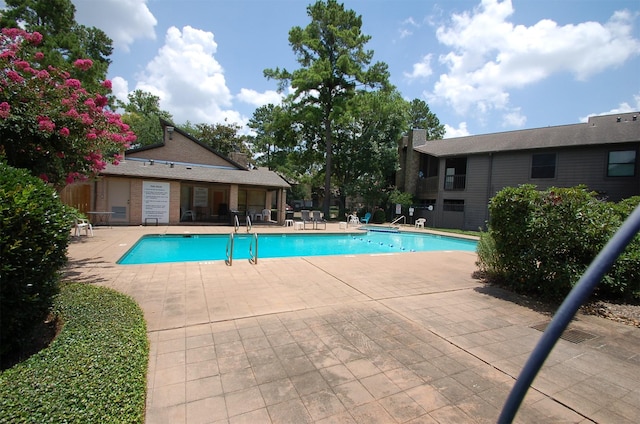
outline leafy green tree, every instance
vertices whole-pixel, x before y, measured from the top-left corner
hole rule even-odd
[[[21,28],[32,33],[37,32],[43,35],[43,43],[37,47],[45,56],[41,63],[44,69],[49,65],[69,72],[72,78],[80,80],[85,88],[95,91],[99,86],[100,82],[106,79],[110,61],[109,57],[112,53],[112,40],[101,30],[94,27],[88,27],[78,24],[75,20],[76,9],[71,0],[5,0],[6,8],[0,12],[0,26],[6,27]],[[72,66],[78,59],[90,59],[93,63],[92,68],[81,72]]]
[[[225,123],[221,123],[209,124],[205,123],[193,124],[188,122],[180,127],[200,141],[206,144],[216,151],[223,155],[228,156],[233,152],[238,152],[245,153],[250,160],[252,154],[249,145],[250,140],[248,136],[240,134],[241,126],[236,123],[228,123],[225,118]]]
[[[425,129],[427,132],[427,140],[431,140],[442,139],[446,131],[444,125],[442,125],[437,117],[430,109],[427,103],[418,99],[413,99],[409,104],[408,117],[410,126],[408,129],[416,128]]]
[[[340,188],[341,205],[345,206],[345,199],[349,196],[361,196],[369,206],[382,205],[386,200],[386,194],[392,187],[397,164],[397,146],[396,141],[406,129],[406,119],[407,103],[396,90],[380,90],[372,92],[360,92],[349,102],[348,107],[336,122],[335,163],[333,178],[335,185]]]
[[[128,124],[137,137],[137,146],[143,146],[157,143],[162,140],[162,130],[159,119],[172,122],[172,116],[169,112],[161,110],[159,104],[160,98],[148,92],[141,90],[136,90],[128,94],[128,102],[117,101],[118,106],[124,110],[122,117],[123,122]]]
[[[256,109],[248,124],[249,128],[253,129],[256,134],[253,141],[253,152],[258,155],[257,160],[258,164],[279,172],[293,179],[298,180],[301,174],[305,173],[306,169],[299,157],[300,150],[298,146],[303,142],[301,128],[295,121],[295,115],[286,106],[277,106],[270,104]]]
[[[306,9],[311,22],[306,28],[294,27],[289,31],[289,42],[301,67],[291,72],[284,69],[265,69],[264,74],[267,78],[279,80],[279,89],[283,90],[289,83],[295,91],[288,100],[311,122],[316,121],[320,122],[320,133],[313,138],[322,140],[325,161],[324,172],[324,211],[327,217],[329,213],[334,147],[333,123],[346,109],[348,101],[354,96],[358,89],[384,87],[388,85],[388,68],[386,64],[378,62],[370,66],[373,56],[373,50],[365,50],[365,46],[371,37],[361,33],[362,19],[353,10],[345,10],[343,5],[334,0],[317,1]]]

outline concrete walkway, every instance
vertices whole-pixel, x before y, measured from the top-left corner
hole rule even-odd
[[[542,333],[534,326],[550,321],[549,315],[519,303],[508,292],[485,286],[472,277],[477,255],[467,252],[406,253],[393,255],[260,259],[258,265],[237,259],[230,268],[221,261],[148,265],[118,265],[114,263],[145,233],[230,233],[231,227],[95,227],[95,236],[74,238],[69,248],[70,264],[66,278],[108,286],[133,297],[145,312],[151,349],[148,374],[146,423],[428,423],[495,422],[519,372]],[[535,381],[516,417],[516,422],[570,422],[635,423],[640,421],[640,330],[592,316],[580,316],[570,327],[574,341],[560,340]],[[293,228],[253,228],[257,232],[294,232]],[[346,231],[331,223],[326,231]]]

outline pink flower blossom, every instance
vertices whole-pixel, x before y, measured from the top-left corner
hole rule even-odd
[[[81,88],[81,83],[79,80],[75,79],[67,79],[65,82],[65,86],[77,89],[80,88]]]
[[[41,70],[37,72],[36,77],[42,79],[46,79],[50,77],[50,75],[48,71],[44,70]]]
[[[74,119],[77,119],[80,115],[76,109],[74,107],[63,114],[64,115]]]
[[[48,177],[45,173],[41,173],[39,176],[39,178],[45,182],[49,182],[49,178]]]
[[[64,137],[68,137],[70,134],[70,130],[66,127],[64,127],[60,129],[59,134]]]
[[[39,45],[42,41],[43,37],[40,33],[37,32],[33,32],[28,38],[31,43],[35,45]]]
[[[38,117],[38,124],[39,130],[49,132],[53,132],[55,128],[55,125],[49,118],[45,117]]]
[[[34,56],[34,59],[37,61],[39,61],[43,59],[44,57],[44,53],[42,52],[36,52]]]
[[[112,81],[110,80],[104,80],[101,85],[105,88],[109,89],[110,91],[112,88]]]
[[[18,28],[11,27],[7,27],[2,29],[2,33],[7,36],[10,37],[16,37],[22,35],[22,30],[21,30]]]
[[[15,57],[15,52],[11,50],[7,50],[0,53],[0,59],[11,59]]]
[[[99,94],[97,96],[96,94],[95,105],[99,107],[103,107],[107,105],[108,103],[108,98]]]
[[[64,152],[56,152],[56,156],[59,158],[61,158],[61,159],[65,157],[65,156]]]
[[[87,70],[91,68],[93,64],[92,60],[90,59],[79,59],[74,62],[74,66],[79,69],[82,70]]]
[[[88,126],[93,124],[93,119],[86,113],[84,113],[80,115],[81,121],[82,119],[82,124]]]
[[[0,104],[0,118],[1,118],[5,119],[9,117],[11,108],[8,102],[3,102],[1,103]]]
[[[88,133],[86,136],[87,139],[90,140],[95,140],[97,139],[97,135],[94,133]]]
[[[19,73],[13,70],[9,70],[6,75],[9,79],[14,82],[20,83],[25,80],[24,79]]]

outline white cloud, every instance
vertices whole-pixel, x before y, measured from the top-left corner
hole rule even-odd
[[[226,84],[223,68],[214,57],[217,47],[213,33],[186,26],[181,30],[173,26],[166,31],[165,43],[158,51],[156,55],[147,65],[143,73],[138,74],[136,88],[152,93],[160,98],[160,107],[171,112],[176,122],[222,122],[225,118],[229,121],[239,123],[245,121],[238,112],[226,109],[232,105],[232,96]]]
[[[413,18],[414,17],[410,17],[406,19],[401,23],[401,26],[398,30],[401,39],[404,38],[411,36],[413,34],[413,30],[410,28],[418,28],[419,26]]]
[[[587,122],[589,117],[592,116],[610,115],[612,114],[621,113],[640,112],[640,93],[633,95],[633,103],[624,102],[620,103],[618,107],[613,108],[607,111],[598,113],[592,113],[585,117],[580,117],[580,122]]]
[[[256,91],[251,89],[242,88],[240,92],[236,97],[239,101],[258,107],[263,106],[268,104],[272,104],[276,105],[280,104],[284,95],[277,92],[273,90],[268,90],[262,93]]]
[[[472,11],[453,15],[449,24],[438,27],[436,35],[440,43],[451,48],[449,52],[440,56],[440,61],[449,71],[439,77],[430,96],[433,99],[447,102],[463,115],[473,108],[482,115],[493,109],[509,109],[509,90],[528,86],[557,73],[571,73],[579,80],[584,80],[607,69],[622,65],[626,60],[640,53],[640,40],[633,37],[632,16],[629,12],[621,11],[614,13],[607,23],[590,22],[560,26],[556,22],[546,19],[531,26],[515,25],[508,20],[514,11],[511,1],[483,0],[480,5]]]
[[[525,125],[527,120],[526,116],[522,115],[520,108],[518,108],[503,114],[503,121],[502,126],[505,127],[517,128],[521,128]]]
[[[444,124],[445,130],[445,134],[443,138],[451,138],[458,137],[469,136],[470,134],[467,128],[467,122],[462,122],[458,125],[458,129],[447,124]]]
[[[128,96],[129,92],[128,83],[124,78],[120,77],[115,77],[111,80],[112,84],[112,94],[119,100],[124,102],[128,102]]]
[[[82,25],[99,28],[103,31],[113,40],[114,48],[129,52],[129,46],[138,39],[156,40],[155,28],[157,21],[147,6],[147,0],[71,0],[76,8],[76,21]]]
[[[410,73],[404,72],[404,76],[412,80],[415,79],[419,79],[428,78],[433,72],[431,66],[431,62],[432,54],[427,54],[429,55],[424,56],[420,62],[413,65],[413,71]]]

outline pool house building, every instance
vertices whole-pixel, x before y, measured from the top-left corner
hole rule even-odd
[[[276,173],[264,168],[253,168],[239,155],[234,158],[224,156],[180,129],[162,120],[163,140],[156,144],[132,149],[125,152],[124,159],[117,165],[109,164],[94,181],[67,187],[62,194],[63,200],[83,212],[108,219],[112,225],[134,225],[194,223],[209,224],[221,223],[230,224],[236,215],[243,221],[248,216],[254,221],[267,221],[284,224],[286,191],[291,186]]]

